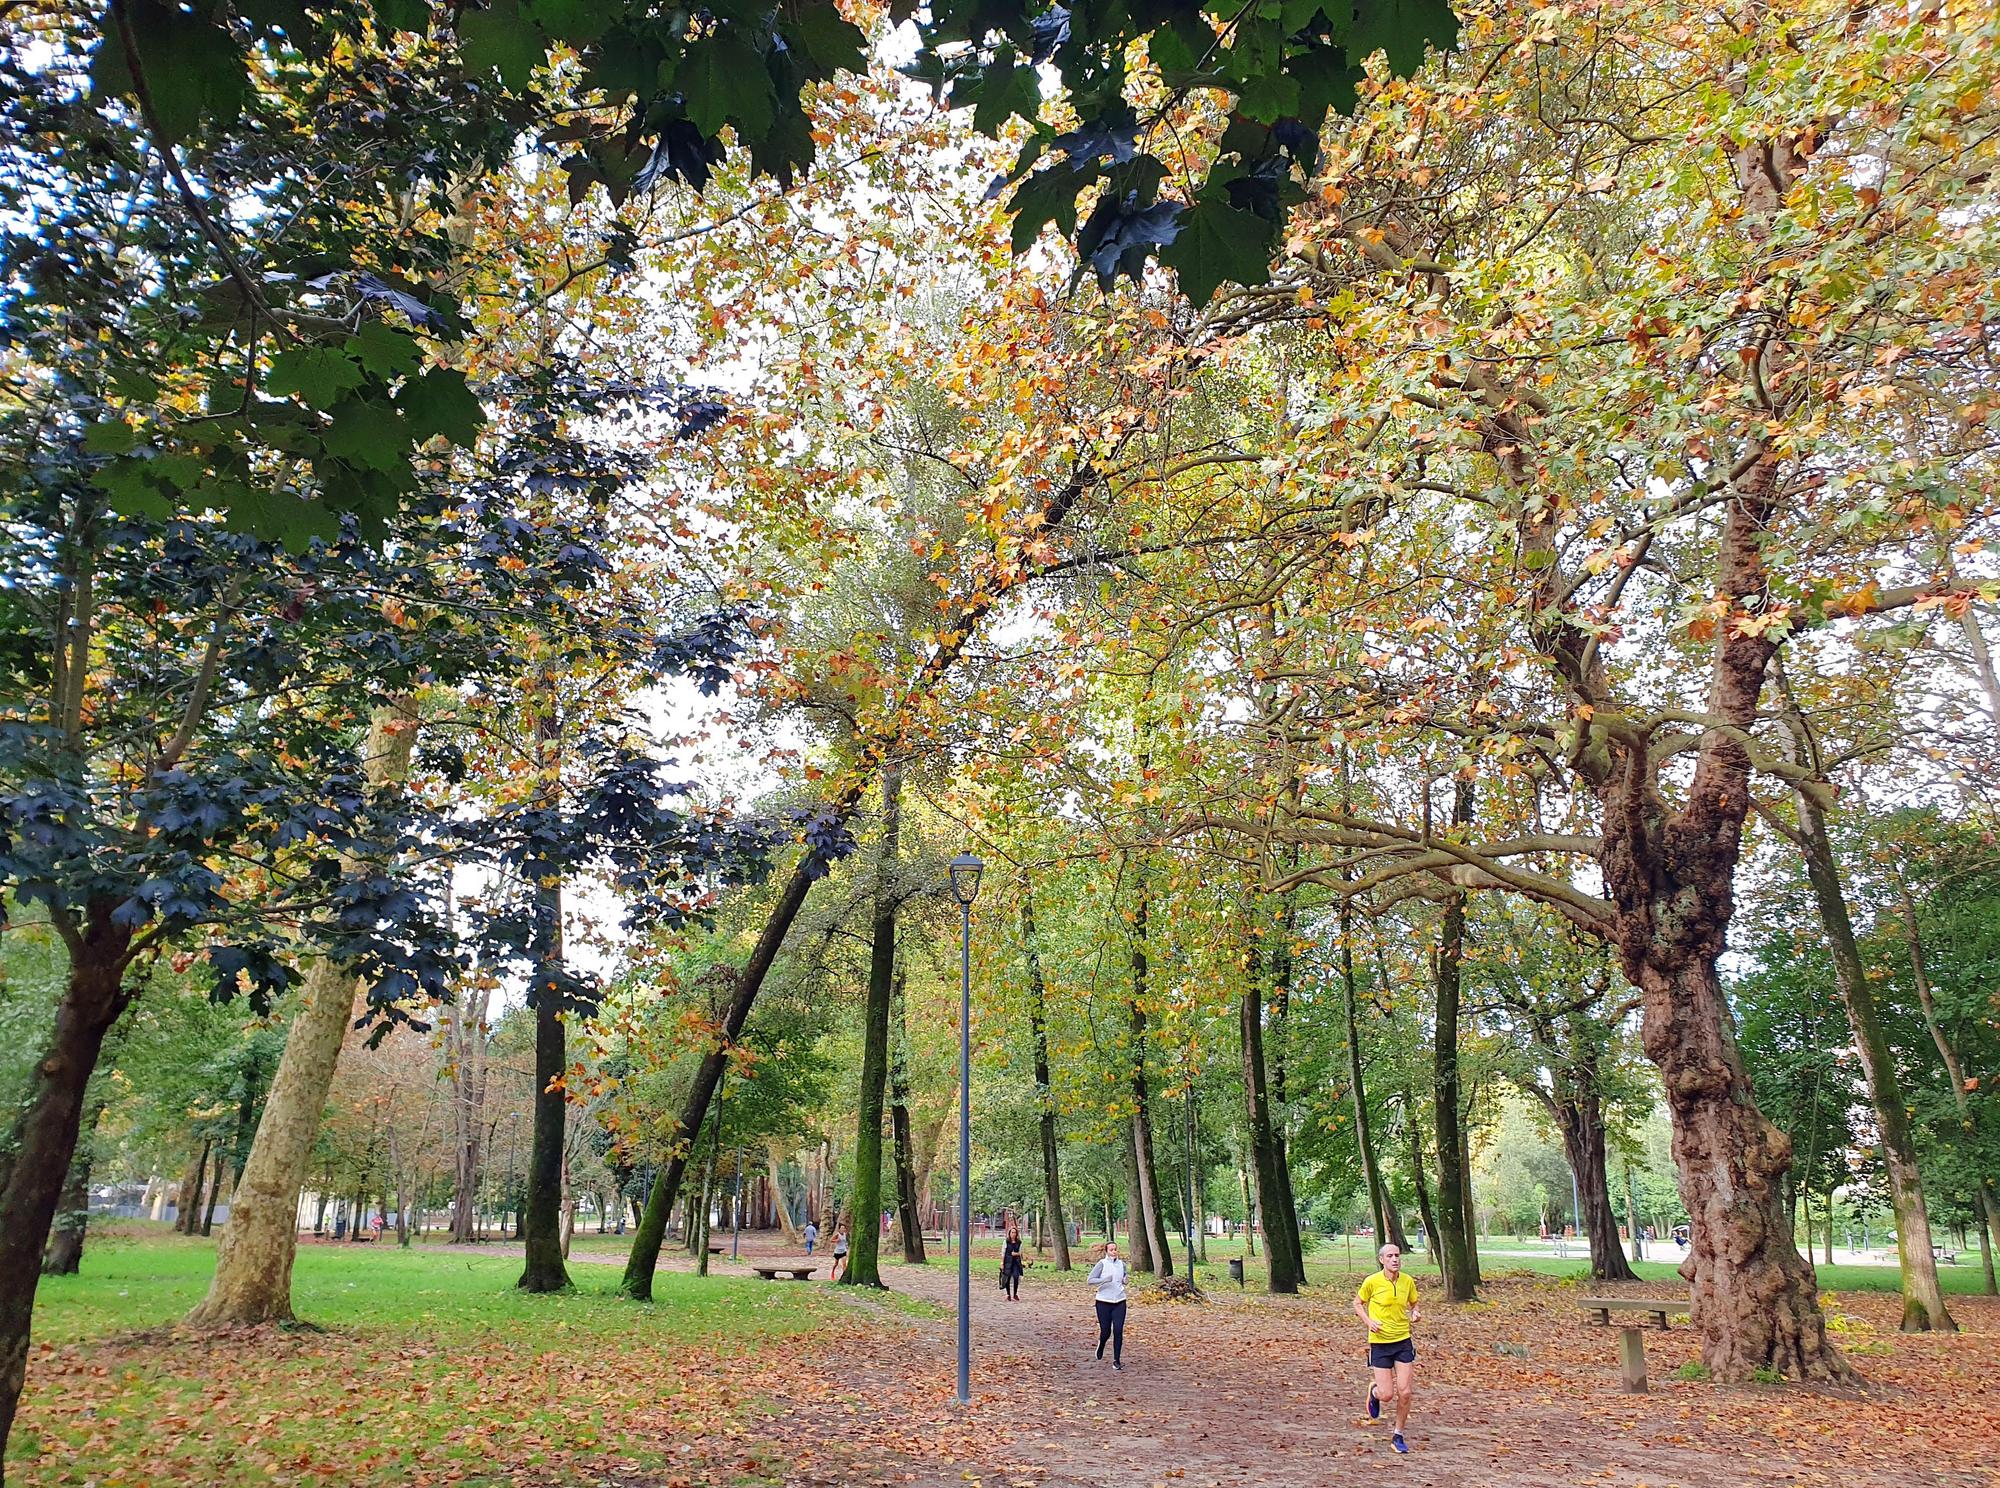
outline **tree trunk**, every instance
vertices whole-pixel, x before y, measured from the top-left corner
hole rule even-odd
[[[454,1182],[450,1243],[470,1243],[478,1240],[478,1192],[482,1161],[481,1124],[487,1087],[489,1032],[486,1020],[492,988],[482,984],[468,1001],[463,996],[447,1010],[447,1043],[450,1054],[454,1135]]]
[[[770,1165],[770,1185],[774,1211],[787,1244],[793,1246],[803,1245],[803,1234],[792,1214],[784,1193],[781,1175],[785,1157],[776,1140],[772,1139],[767,1142],[766,1150]]]
[[[1163,1279],[1174,1275],[1172,1254],[1158,1187],[1147,1073],[1147,1007],[1149,969],[1147,951],[1149,902],[1147,885],[1142,872],[1132,934],[1131,951],[1132,992],[1127,1006],[1130,1038],[1130,1088],[1133,1101],[1131,1120],[1140,1207],[1135,1220],[1146,1227],[1149,1248],[1156,1272]]]
[[[1390,1232],[1384,1207],[1384,1192],[1373,1147],[1359,1040],[1359,1024],[1352,947],[1350,905],[1344,896],[1338,909],[1341,938],[1341,966],[1347,1031],[1349,1084],[1354,1114],[1356,1142],[1376,1236],[1380,1237]]]
[[[206,1238],[212,1234],[214,1217],[223,1183],[227,1159],[227,1150],[219,1144],[214,1149],[213,1171],[200,1226],[200,1234]]]
[[[68,977],[40,1058],[32,1068],[0,1149],[0,1450],[4,1450],[22,1391],[31,1334],[32,1309],[49,1234],[78,1143],[88,1086],[107,1034],[133,995],[122,985],[132,934],[112,922],[113,902],[91,903],[84,926],[65,936],[70,957]]]
[[[1897,1233],[1903,1303],[1901,1332],[1958,1331],[1943,1298],[1937,1274],[1926,1203],[1905,1100],[1860,953],[1824,814],[1806,791],[1794,793],[1806,865],[1873,1108]],[[1794,709],[1791,714],[1795,732],[1803,735],[1803,723]]]
[[[89,1182],[94,1160],[96,1129],[109,1102],[110,1088],[107,1080],[98,1079],[87,1089],[85,1110],[79,1121],[79,1139],[69,1167],[43,1256],[42,1275],[78,1275],[87,1235],[89,1212]],[[108,1038],[101,1059],[110,1058]]]
[[[1257,1255],[1256,1242],[1256,1233],[1258,1221],[1258,1210],[1255,1201],[1249,1172],[1246,1166],[1239,1163],[1237,1169],[1246,1217],[1245,1224],[1246,1258],[1253,1258]]]
[[[663,1172],[657,1176],[638,1225],[620,1289],[633,1300],[648,1301],[652,1299],[652,1279],[670,1213],[688,1162],[687,1142],[699,1131],[725,1066],[728,1050],[740,1036],[759,990],[814,882],[824,874],[824,864],[810,851],[793,870],[742,971],[736,974],[717,1046],[703,1056],[676,1128],[682,1135]]]
[[[856,1135],[854,1210],[858,1221],[850,1238],[849,1262],[840,1279],[845,1284],[881,1287],[879,1266],[883,1119],[889,1058],[891,1007],[894,997],[896,924],[898,907],[895,882],[900,821],[901,766],[892,763],[882,771],[882,837],[873,896],[869,973],[865,1010]]]
[[[1126,1212],[1128,1234],[1127,1247],[1128,1268],[1135,1273],[1152,1273],[1155,1268],[1151,1247],[1149,1226],[1140,1220],[1143,1209],[1137,1159],[1136,1132],[1134,1125],[1129,1120],[1125,1125],[1124,1139],[1121,1145],[1125,1169],[1127,1195]]]
[[[562,1223],[564,1186],[567,1096],[562,1082],[567,1066],[565,1025],[558,995],[545,988],[536,1003],[535,1084],[532,1137],[522,1231],[525,1244],[524,1270],[516,1286],[531,1293],[563,1291],[570,1283],[563,1257]],[[541,913],[560,915],[560,890],[544,890],[554,899]],[[556,966],[561,954],[558,930],[555,955],[543,959],[543,966]]]
[[[1256,1180],[1257,1205],[1265,1230],[1269,1291],[1274,1294],[1296,1294],[1303,1279],[1301,1249],[1296,1229],[1296,1215],[1285,1199],[1280,1173],[1285,1163],[1281,1139],[1273,1125],[1263,1044],[1263,1010],[1262,959],[1253,948],[1249,956],[1245,986],[1239,1004],[1241,1059],[1246,1096],[1251,1164]]]
[[[1975,1129],[1962,1064],[1955,1046],[1938,1018],[1921,929],[1906,879],[1898,872],[1896,876],[1907,953],[1924,1023],[1943,1061],[1954,1099],[1961,1135],[1970,1135]],[[2000,1244],[2000,1208],[1991,1181],[1972,1164],[1972,1181],[1977,1193],[1976,1203],[1985,1220],[1985,1228],[1993,1244]],[[1995,1291],[1992,1269],[1988,1264],[1986,1292],[1991,1296]],[[2000,717],[1996,717],[1996,727],[2000,727]]]
[[[1426,1239],[1426,1247],[1439,1267],[1441,1278],[1446,1275],[1438,1242],[1436,1224],[1423,1158],[1422,1129],[1418,1106],[1410,1092],[1404,1091],[1405,1130],[1413,1180]]]
[[[1574,1090],[1566,1093],[1571,1097],[1556,1103],[1555,1112],[1566,1155],[1575,1179],[1590,1248],[1591,1276],[1600,1281],[1637,1281],[1619,1240],[1617,1220],[1608,1189],[1605,1134],[1599,1098],[1594,1090]],[[1578,1083],[1593,1077],[1594,1070],[1588,1074],[1578,1071]]]
[[[1033,914],[1031,885],[1025,873],[1020,877],[1022,942],[1028,981],[1031,1042],[1038,1109],[1045,1209],[1053,1221],[1056,1270],[1067,1271],[1072,1268],[1061,1191],[1057,1122],[1050,1075],[1046,1018],[1046,993]]]
[[[358,979],[350,966],[322,955],[310,963],[303,977],[298,1004],[232,1204],[231,1219],[217,1248],[216,1270],[208,1295],[185,1319],[188,1326],[211,1329],[293,1319],[290,1284],[296,1244],[298,1207],[310,1157],[353,1011]],[[412,705],[400,701],[377,710],[371,722],[366,767],[370,783],[380,790],[406,778],[416,729]],[[350,862],[343,869],[352,875],[365,865]]]
[[[1458,1055],[1463,960],[1466,932],[1465,892],[1455,890],[1447,901],[1434,965],[1435,1013],[1433,1053],[1434,1097],[1439,1176],[1436,1224],[1447,1301],[1468,1302],[1477,1298],[1477,1276],[1471,1248],[1472,1219],[1466,1198],[1467,1182]],[[1462,827],[1472,820],[1473,783],[1462,779],[1455,784],[1454,825]]]
[[[193,1235],[198,1221],[207,1176],[211,1141],[204,1138],[193,1163],[186,1169],[177,1187],[176,1214],[173,1228],[178,1234]]]
[[[897,1191],[897,1222],[905,1263],[926,1264],[921,1197],[916,1162],[913,1127],[909,1109],[905,963],[899,955],[896,965],[893,1004],[893,1055],[890,1074],[891,1092],[891,1123]]]

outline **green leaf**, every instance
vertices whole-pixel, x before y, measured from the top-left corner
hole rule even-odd
[[[1364,74],[1358,66],[1352,64],[1344,47],[1317,47],[1292,59],[1288,67],[1300,84],[1299,117],[1316,126],[1329,109],[1342,115],[1352,113],[1357,101],[1357,87]]]
[[[273,357],[266,376],[266,388],[272,394],[281,396],[298,395],[310,406],[327,410],[340,401],[343,394],[360,385],[363,379],[362,369],[339,348],[308,346],[287,349]]]
[[[407,382],[395,402],[405,419],[412,439],[419,442],[440,435],[459,447],[471,447],[487,418],[482,405],[468,387],[463,372],[436,367]]]
[[[740,134],[754,136],[763,133],[773,120],[773,89],[763,56],[733,27],[723,27],[690,45],[676,74],[684,96],[687,116],[705,135],[713,136],[727,123],[733,123]]]
[[[414,373],[422,363],[422,350],[412,336],[379,322],[370,322],[347,342],[347,351],[371,373],[382,379]]]
[[[109,455],[122,454],[132,450],[138,436],[133,426],[122,421],[109,421],[92,425],[83,436],[83,447],[87,453]]]
[[[1016,115],[1033,122],[1041,109],[1042,97],[1038,73],[1033,67],[1014,64],[1012,48],[1002,46],[993,63],[989,64],[977,89],[973,121],[976,130],[994,136],[1008,118]]]
[[[1449,47],[1458,34],[1458,22],[1446,0],[1355,0],[1355,17],[1346,42],[1355,57],[1365,59],[1378,49],[1385,51],[1391,69],[1400,76],[1412,75],[1424,62],[1427,43],[1442,49]]]
[[[860,73],[866,70],[865,33],[844,18],[830,0],[808,0],[789,19],[785,28],[798,38],[806,53],[817,67],[828,74],[838,70]]]
[[[491,69],[509,89],[523,90],[548,51],[548,39],[539,27],[520,10],[515,0],[499,0],[484,10],[460,12],[458,22],[461,57],[468,69],[477,72]]]
[[[1278,224],[1217,199],[1196,202],[1183,220],[1175,240],[1160,252],[1160,260],[1177,271],[1182,291],[1194,304],[1204,304],[1224,281],[1255,285],[1268,277]]]
[[[401,32],[423,35],[429,30],[431,7],[427,0],[374,0],[373,8],[378,30],[385,35]]]
[[[528,12],[547,34],[579,47],[595,40],[604,32],[616,13],[622,12],[623,6],[615,10],[601,0],[528,0]]]
[[[1025,252],[1035,241],[1046,224],[1053,220],[1066,237],[1074,232],[1076,221],[1076,195],[1091,176],[1057,164],[1030,175],[1015,190],[1007,206],[1014,216],[1011,237],[1012,251],[1017,255]]]
[[[331,424],[322,437],[322,445],[327,452],[353,463],[384,471],[392,470],[407,462],[413,442],[408,425],[395,409],[376,402],[351,399],[341,404],[334,410]]]
[[[168,143],[179,143],[193,134],[205,117],[224,126],[236,118],[248,96],[248,69],[243,50],[228,32],[196,16],[151,0],[128,0],[123,9],[136,51],[138,76],[143,78],[154,119]],[[138,90],[132,57],[127,54],[122,29],[109,24],[91,67],[92,85],[97,94],[127,98],[137,104]]]
[[[93,481],[108,497],[112,510],[127,517],[164,521],[173,514],[173,504],[162,489],[147,477],[147,461],[126,458],[117,460],[96,473]]]
[[[1264,124],[1298,114],[1301,98],[1301,85],[1299,79],[1286,73],[1266,72],[1241,85],[1238,97],[1238,107],[1243,115]]]

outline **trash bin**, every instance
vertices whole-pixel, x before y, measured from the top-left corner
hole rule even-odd
[[[1230,1278],[1242,1289],[1244,1283],[1244,1263],[1242,1258],[1229,1258],[1228,1265]]]

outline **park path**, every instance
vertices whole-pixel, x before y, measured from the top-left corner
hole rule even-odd
[[[1613,1336],[1584,1322],[1571,1289],[1528,1275],[1488,1283],[1485,1307],[1434,1309],[1419,1327],[1419,1389],[1407,1458],[1390,1450],[1387,1426],[1362,1416],[1364,1379],[1345,1287],[1314,1287],[1298,1298],[1274,1298],[1202,1277],[1208,1301],[1170,1304],[1135,1288],[1123,1373],[1094,1359],[1095,1320],[1084,1275],[1031,1266],[1020,1303],[1007,1302],[990,1273],[972,1280],[973,1403],[954,1405],[956,1261],[942,1256],[926,1267],[884,1266],[889,1288],[939,1309],[922,1317],[875,1292],[834,1289],[857,1324],[799,1348],[782,1395],[763,1399],[747,1432],[718,1457],[695,1452],[684,1474],[619,1481],[619,1488],[702,1488],[751,1479],[732,1468],[743,1449],[788,1488],[1221,1488],[1310,1488],[1387,1479],[1401,1484],[1533,1488],[1604,1484],[1705,1488],[1836,1482],[1861,1488],[1995,1488],[1990,1449],[1943,1420],[1930,1388],[1939,1379],[1969,1380],[1978,1399],[1953,1401],[1989,1423],[2000,1406],[1992,1363],[2000,1348],[2000,1303],[1953,1298],[1969,1337],[1897,1339],[1893,1356],[1860,1360],[1873,1382],[1868,1397],[1789,1389],[1722,1390],[1669,1378],[1696,1350],[1687,1328],[1647,1335],[1653,1394],[1619,1393]],[[1842,1302],[1864,1328],[1893,1336],[1894,1296],[1850,1295]],[[716,1256],[710,1269],[728,1275],[779,1253],[746,1235],[742,1266]],[[578,1250],[573,1262],[622,1264],[623,1255]],[[692,1260],[670,1247],[661,1264],[685,1270]]]
[[[886,1317],[884,1329],[800,1362],[804,1370],[840,1381],[832,1397],[805,1401],[769,1422],[769,1437],[799,1488],[862,1484],[1015,1488],[1183,1488],[1225,1484],[1301,1488],[1388,1478],[1401,1484],[1531,1488],[1599,1483],[1704,1488],[1819,1481],[1968,1488],[1995,1483],[1978,1442],[1961,1443],[1957,1456],[1899,1438],[1879,1459],[1847,1437],[1822,1434],[1834,1411],[1932,1419],[1917,1392],[1885,1378],[1868,1402],[1756,1391],[1756,1398],[1665,1378],[1694,1352],[1686,1328],[1648,1341],[1656,1393],[1638,1398],[1619,1393],[1612,1336],[1586,1324],[1568,1292],[1535,1278],[1490,1285],[1493,1307],[1450,1311],[1425,1335],[1409,1457],[1393,1454],[1386,1427],[1362,1416],[1364,1379],[1344,1289],[1282,1299],[1212,1284],[1206,1303],[1171,1303],[1134,1294],[1123,1373],[1096,1361],[1091,1291],[1081,1278],[1033,1267],[1019,1303],[1006,1302],[992,1276],[973,1278],[974,1398],[968,1411],[953,1407],[955,1318]],[[955,1310],[956,1266],[944,1259],[929,1266],[884,1268],[893,1289]],[[2000,1333],[2000,1311],[1985,1310],[1975,1325]],[[880,1309],[863,1293],[853,1305]]]

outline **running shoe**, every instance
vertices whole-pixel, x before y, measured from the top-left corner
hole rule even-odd
[[[1367,1414],[1370,1419],[1379,1419],[1381,1411],[1381,1404],[1375,1392],[1375,1388],[1371,1382],[1368,1389],[1367,1404]]]
[[[1396,1452],[1400,1454],[1407,1454],[1409,1450],[1408,1446],[1402,1434],[1398,1432],[1392,1436],[1392,1444]]]

